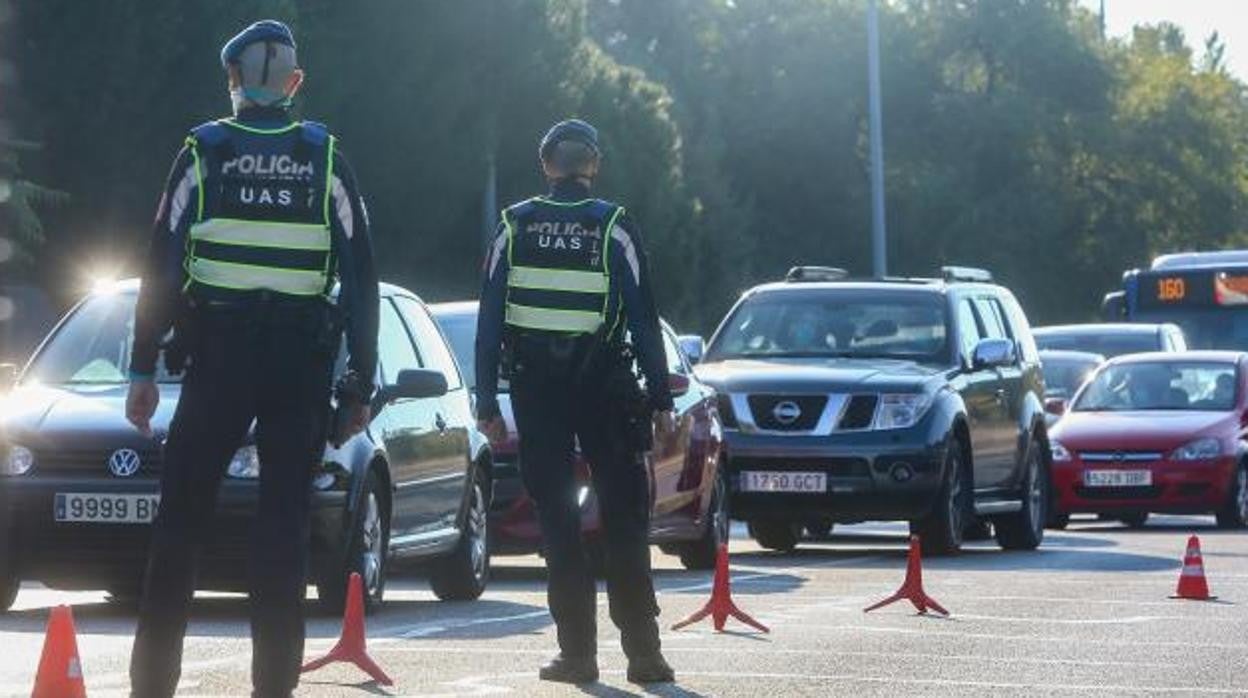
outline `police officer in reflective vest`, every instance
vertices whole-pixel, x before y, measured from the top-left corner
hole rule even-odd
[[[277,21],[259,21],[225,44],[220,57],[227,74],[235,116],[200,125],[191,132],[176,160],[160,204],[136,310],[127,419],[146,435],[160,398],[157,380],[185,367],[182,391],[164,448],[160,509],[154,524],[131,666],[134,696],[172,696],[177,685],[198,549],[212,536],[216,494],[233,456],[253,428],[259,459],[258,507],[247,568],[253,647],[252,676],[255,696],[289,696],[297,685],[305,634],[303,611],[312,473],[325,448],[334,360],[345,328],[350,361],[338,391],[347,435],[367,426],[376,360],[378,292],[365,207],[334,137],[319,123],[293,121],[288,108],[302,80],[291,30]],[[158,364],[162,340],[174,328],[172,344],[165,343],[164,368]],[[338,303],[331,303],[331,289],[340,281]],[[229,468],[231,477],[255,476]]]
[[[548,569],[548,603],[556,625],[560,654],[539,671],[544,680],[585,684],[597,680],[595,582],[585,560],[572,459],[576,442],[589,460],[605,530],[609,614],[621,632],[630,681],[641,683],[673,681],[673,671],[661,655],[656,618],[658,611],[650,575],[649,524],[649,485],[643,457],[655,428],[671,432],[673,408],[659,323],[649,285],[646,259],[637,228],[622,206],[591,197],[590,188],[600,164],[597,132],[585,121],[573,120],[557,123],[541,141],[539,155],[550,193],[506,208],[486,262],[477,336],[478,418],[481,430],[496,442],[506,434],[495,394],[501,363],[508,377],[518,431],[523,482],[538,506]],[[647,382],[644,395],[633,370],[636,362]]]

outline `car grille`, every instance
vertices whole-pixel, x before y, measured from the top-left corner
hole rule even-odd
[[[53,472],[57,474],[83,474],[113,477],[109,469],[108,460],[114,450],[91,450],[57,449],[55,450],[40,450],[35,453],[35,466],[38,471]],[[160,472],[161,452],[157,449],[139,450],[141,466],[139,470],[133,477],[156,474]]]
[[[772,431],[810,431],[817,425],[828,402],[828,397],[823,395],[806,395],[796,396],[774,395],[750,395],[747,400],[756,425],[761,429]],[[787,404],[796,405],[801,412],[794,420],[787,422],[776,419],[777,406]]]
[[[1140,500],[1155,499],[1161,495],[1162,488],[1158,486],[1124,487],[1087,487],[1079,485],[1074,488],[1076,495],[1082,498],[1092,500],[1129,500],[1136,499]]]
[[[873,423],[879,400],[878,395],[852,395],[838,426],[838,430],[860,430],[869,428]]]
[[[796,458],[781,460],[767,458],[739,457],[732,459],[733,468],[738,472],[759,470],[774,471],[813,471],[826,472],[830,477],[843,478],[869,478],[869,464],[867,459],[843,457],[809,458]]]
[[[1079,453],[1080,458],[1086,462],[1109,463],[1134,463],[1155,462],[1162,459],[1163,454],[1159,452],[1125,451],[1087,451]]]

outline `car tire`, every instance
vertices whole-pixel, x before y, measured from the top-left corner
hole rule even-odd
[[[317,584],[320,607],[327,613],[337,615],[345,609],[349,580],[352,573],[359,573],[363,583],[366,614],[381,608],[384,599],[390,527],[390,511],[389,502],[378,471],[370,468],[366,477],[349,538],[341,559],[342,563],[337,573]]]
[[[1050,513],[1046,525],[1047,528],[1055,530],[1065,530],[1068,526],[1071,518],[1069,513]]]
[[[1119,521],[1128,527],[1134,529],[1144,528],[1149,518],[1149,512],[1132,512],[1118,517]]]
[[[818,540],[826,540],[830,538],[835,525],[833,521],[829,519],[819,519],[821,520],[810,521],[805,524],[805,529],[807,534],[811,539]]]
[[[445,601],[465,601],[477,599],[485,590],[490,575],[490,560],[488,526],[489,504],[487,493],[488,489],[488,476],[482,468],[473,466],[462,518],[461,535],[452,553],[434,563],[430,579],[432,590],[439,599]]]
[[[1217,525],[1221,528],[1228,529],[1240,529],[1248,525],[1248,465],[1241,462],[1236,469],[1228,501],[1224,507],[1216,512]]]
[[[919,536],[922,552],[926,555],[951,555],[960,552],[966,528],[970,522],[972,492],[968,487],[967,467],[962,442],[953,438],[946,452],[943,481],[930,512],[927,516],[910,523],[911,534]]]
[[[730,527],[727,486],[723,467],[717,469],[706,513],[702,534],[699,539],[683,546],[680,552],[681,564],[688,570],[709,570],[715,567],[719,546],[728,542]]]
[[[799,539],[800,525],[791,522],[779,520],[758,520],[749,522],[749,532],[752,538],[763,548],[784,553],[792,552],[796,547]]]
[[[1050,479],[1045,456],[1046,451],[1040,443],[1033,440],[1026,456],[1027,465],[1022,488],[1022,507],[1018,512],[996,518],[995,525],[997,542],[1004,550],[1034,550],[1042,543],[1047,517]]]

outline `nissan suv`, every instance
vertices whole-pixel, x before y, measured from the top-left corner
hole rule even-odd
[[[716,388],[727,444],[731,516],[748,521],[752,537],[764,548],[785,551],[795,548],[803,528],[827,533],[833,524],[878,520],[907,520],[927,553],[957,553],[968,534],[985,534],[989,523],[1004,549],[1035,549],[1042,541],[1048,506],[1050,454],[1043,405],[1044,385],[1038,353],[1025,315],[1011,292],[995,283],[985,270],[945,266],[941,278],[851,280],[844,271],[825,267],[797,267],[784,280],[747,291],[721,323],[697,369],[699,377]]]

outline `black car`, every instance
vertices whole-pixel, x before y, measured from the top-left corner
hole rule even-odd
[[[6,518],[0,530],[0,607],[9,608],[22,580],[35,580],[59,589],[107,589],[118,599],[134,598],[138,593],[151,520],[157,509],[162,443],[181,389],[178,379],[161,369],[158,374],[161,401],[150,439],[139,434],[124,418],[131,331],[138,284],[131,280],[91,294],[69,312],[38,349],[0,404],[0,510]],[[442,599],[470,599],[481,595],[488,578],[487,518],[492,462],[488,444],[476,430],[466,390],[451,351],[421,300],[403,288],[381,285],[378,394],[370,427],[337,449],[328,448],[315,472],[309,578],[326,608],[342,608],[349,572],[361,572],[370,608],[381,604],[390,560],[430,562],[432,589]],[[250,438],[234,455],[221,489],[213,539],[204,552],[199,578],[201,589],[238,590],[245,588],[247,545],[258,493],[259,462]],[[337,371],[345,370],[342,351]]]
[[[733,517],[747,520],[756,542],[769,549],[792,550],[802,526],[825,530],[830,523],[907,519],[929,553],[956,553],[967,532],[991,521],[1002,548],[1031,549],[1041,544],[1047,507],[1050,457],[1043,408],[1043,377],[1027,319],[1013,295],[980,269],[944,268],[942,278],[851,281],[840,269],[798,267],[783,281],[750,289],[726,316],[710,343],[697,374],[719,392],[721,418],[725,425]]]

